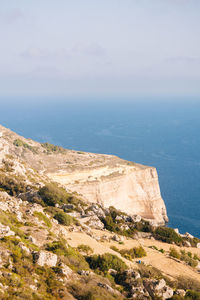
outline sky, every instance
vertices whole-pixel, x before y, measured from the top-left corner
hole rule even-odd
[[[151,97],[157,96],[200,97],[200,0],[71,0],[10,0],[0,2],[0,99],[26,97],[50,98],[67,97]]]

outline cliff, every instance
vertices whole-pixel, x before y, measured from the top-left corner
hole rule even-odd
[[[160,193],[158,178],[157,173],[155,168],[141,165],[123,160],[115,156],[89,153],[65,149],[48,144],[41,144],[31,140],[20,136],[0,125],[0,162],[11,160],[16,172],[24,174],[28,171],[35,170],[42,176],[44,181],[48,178],[61,184],[68,190],[81,194],[86,201],[99,203],[106,207],[112,206],[127,213],[135,215],[139,215],[157,224],[163,224],[168,220],[165,205]]]

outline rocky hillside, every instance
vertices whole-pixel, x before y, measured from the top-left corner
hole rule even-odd
[[[68,150],[47,143],[41,144],[31,140],[21,137],[0,125],[0,163],[8,164],[12,164],[16,174],[25,175],[28,170],[30,178],[33,172],[37,171],[37,176],[42,178],[47,177],[51,180],[61,184],[70,191],[78,192],[86,201],[98,203],[105,207],[114,206],[118,209],[128,213],[139,215],[146,219],[150,220],[156,224],[163,224],[168,220],[165,205],[160,193],[157,173],[155,168],[141,165],[131,162],[125,161],[115,156],[90,153]]]
[[[119,210],[112,201],[105,203],[94,198],[89,198],[87,192],[77,193],[75,187],[91,186],[91,195],[95,185],[102,188],[99,192],[98,197],[105,197],[103,185],[107,186],[107,194],[110,195],[111,181],[119,192],[132,182],[136,189],[143,190],[149,197],[156,194],[159,190],[155,169],[134,164],[124,161],[116,157],[72,151],[48,144],[41,144],[23,138],[0,126],[0,270],[0,299],[4,300],[17,299],[39,300],[54,299],[102,300],[143,299],[200,299],[200,240],[187,233],[182,235],[176,230],[158,225],[153,222],[156,218],[138,215],[136,210],[127,212]],[[157,198],[149,200],[149,206],[148,210],[157,214],[156,210],[153,206]],[[67,173],[70,179],[67,183],[55,179],[52,183],[51,178],[61,175],[67,181]],[[150,181],[153,186],[156,181],[155,187],[150,187]],[[119,182],[124,184],[119,188]],[[66,183],[61,186],[58,182]],[[167,216],[162,211],[162,216]],[[142,178],[146,178],[143,183]]]

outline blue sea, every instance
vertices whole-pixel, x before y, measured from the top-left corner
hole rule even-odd
[[[154,166],[157,168],[162,196],[166,204],[169,218],[169,226],[179,229],[181,233],[188,232],[200,238],[200,102],[188,99],[184,101],[180,99],[175,101],[158,100],[124,101],[109,101],[97,99],[90,101],[77,101],[61,100],[41,101],[36,99],[23,102],[16,100],[11,102],[1,100],[0,123],[27,138],[31,138],[40,142],[47,142],[59,145],[71,149],[116,155],[128,160],[143,164]]]

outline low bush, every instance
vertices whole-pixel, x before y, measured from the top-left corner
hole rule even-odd
[[[170,243],[174,243],[178,245],[182,245],[183,243],[183,238],[174,231],[174,229],[166,227],[157,227],[154,232],[153,234],[155,238],[164,242]]]
[[[56,213],[54,216],[54,217],[59,223],[60,224],[67,226],[72,225],[74,222],[74,218],[67,214],[61,211],[61,212]]]
[[[68,245],[67,246],[66,241],[61,239],[62,240],[57,241],[53,241],[53,242],[46,245],[46,250],[50,251],[58,255],[64,256],[67,255],[68,251],[67,253]]]
[[[34,217],[35,216],[40,220],[44,222],[48,228],[51,228],[52,226],[51,222],[48,217],[43,214],[43,213],[35,211],[34,213]]]
[[[21,193],[23,193],[27,191],[27,185],[24,178],[20,177],[21,176],[17,176],[11,175],[13,176],[8,176],[8,175],[4,173],[0,173],[0,190],[4,190],[5,191],[12,196],[17,196]]]
[[[185,299],[192,300],[200,300],[200,292],[197,292],[195,291],[190,290],[186,292]]]
[[[37,154],[38,152],[38,148],[36,147],[34,147],[30,145],[27,143],[26,143],[19,139],[17,139],[13,142],[13,146],[14,145],[17,147],[22,147],[26,149],[28,149],[34,153]]]
[[[175,258],[180,259],[181,256],[179,252],[173,247],[171,247],[170,250],[169,254],[170,256]]]
[[[102,255],[95,255],[88,257],[87,256],[87,261],[92,269],[99,271],[101,271],[106,274],[109,269],[114,269],[118,271],[124,270],[128,268],[127,267],[125,263],[117,256],[109,253],[106,253]]]
[[[73,281],[69,283],[69,287],[68,287],[70,292],[74,297],[75,299],[84,300],[122,300],[122,297],[115,294],[111,293],[104,288],[102,287],[97,286],[95,280],[94,282],[91,280],[87,280],[87,282],[83,282],[83,279],[80,283],[80,281]]]
[[[47,143],[42,143],[41,146],[45,149],[48,154],[53,153],[64,153],[66,151],[63,147],[54,145],[46,142]]]
[[[60,187],[55,183],[50,183],[39,189],[39,192],[38,192],[42,199],[47,205],[51,206],[55,206],[55,204],[65,204],[69,202],[70,198],[72,198],[72,197],[69,193],[68,194],[64,188]]]
[[[135,258],[141,258],[147,255],[146,252],[142,246],[137,247],[129,249],[121,249],[121,250],[119,249],[115,246],[111,246],[110,248],[115,251],[120,253],[123,257],[129,260],[131,260]]]
[[[177,282],[176,286],[178,289],[193,290],[199,292],[200,292],[200,281],[193,279],[190,277],[184,276],[180,276],[177,278]]]
[[[93,249],[89,246],[84,244],[82,244],[77,247],[77,248],[79,252],[82,252],[88,255],[93,253]]]

